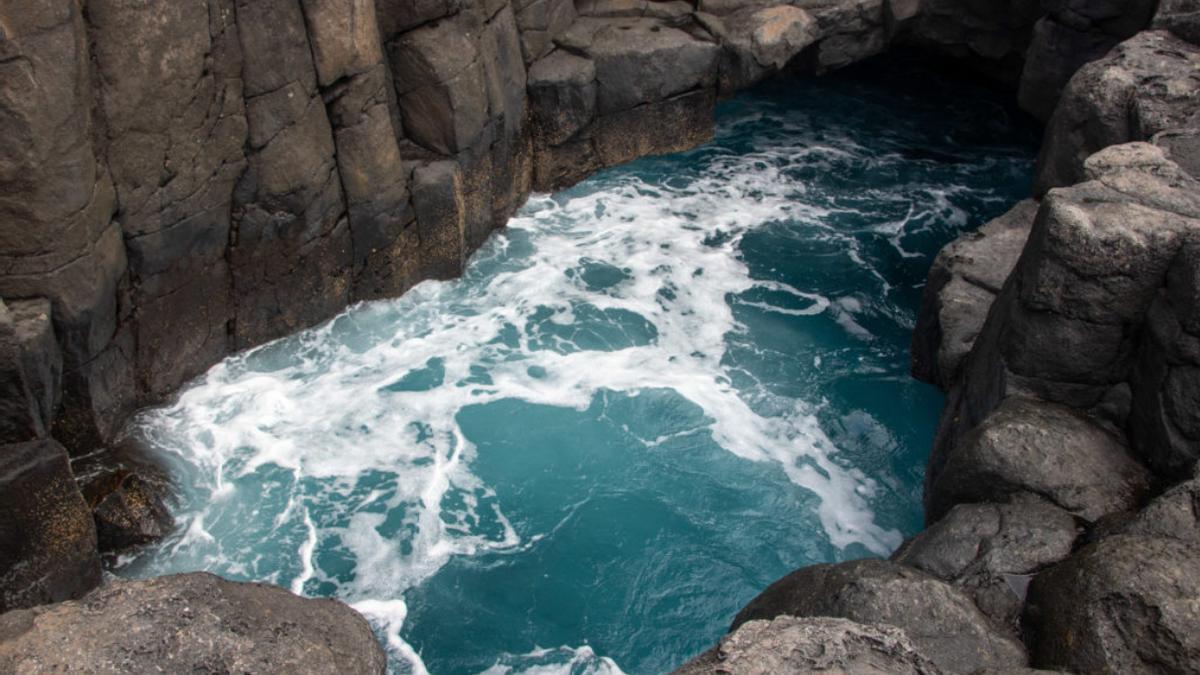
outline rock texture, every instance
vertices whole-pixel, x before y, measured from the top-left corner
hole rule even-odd
[[[231,672],[384,673],[386,657],[366,620],[341,602],[330,599],[305,599],[273,586],[229,582],[203,572],[131,582],[115,581],[79,600],[0,615],[0,670],[7,672]]]
[[[1121,535],[1108,538],[1090,546],[1034,579],[1031,586],[1028,616],[1033,632],[1033,652],[1036,663],[1078,672],[1150,672],[1189,673],[1200,669],[1200,551],[1195,545],[1172,539]]]
[[[1020,636],[1020,617],[1024,606],[1025,590],[1030,579],[1043,569],[1067,557],[1072,551],[1080,532],[1075,519],[1065,511],[1039,498],[1023,494],[1011,502],[962,504],[954,507],[940,520],[904,544],[892,557],[892,561],[919,569],[962,588],[983,612],[999,625],[1008,627],[1014,636]]]
[[[900,628],[913,642],[917,649],[940,668],[949,672],[970,672],[982,667],[1018,667],[1026,665],[1025,651],[1020,643],[1002,632],[978,609],[967,595],[955,587],[921,571],[881,560],[861,560],[834,565],[817,565],[800,569],[774,583],[742,609],[734,619],[733,630],[752,620],[770,620],[782,615],[802,617],[839,617],[862,623],[880,623]]]
[[[769,621],[757,620],[747,622],[721,640],[720,644],[675,671],[675,675],[702,675],[710,673],[733,673],[752,675],[830,671],[852,673],[884,673],[918,675],[930,675],[941,672],[934,663],[922,656],[903,631],[890,626],[858,624],[844,619],[779,616]]]

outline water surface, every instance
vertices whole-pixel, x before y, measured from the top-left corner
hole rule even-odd
[[[232,578],[268,581],[307,595],[341,597],[372,618],[397,672],[661,672],[712,644],[741,606],[769,583],[799,565],[887,554],[921,525],[921,474],[941,403],[940,393],[909,378],[907,347],[923,280],[934,252],[957,234],[998,214],[1027,193],[1036,139],[994,92],[939,74],[908,58],[890,57],[831,77],[778,80],[720,106],[717,139],[694,152],[633,162],[556,195],[538,195],[473,257],[461,281],[422,284],[398,300],[359,305],[321,326],[226,360],[183,390],[174,404],[145,412],[129,431],[165,454],[178,483],[178,532],[151,549],[118,561],[117,574],[137,577],[204,568]]]

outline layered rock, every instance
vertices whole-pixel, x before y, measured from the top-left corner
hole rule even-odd
[[[0,615],[0,671],[13,672],[77,671],[84,672],[233,672],[384,673],[387,659],[366,620],[343,603],[330,599],[305,599],[273,586],[229,582],[204,572],[145,580],[113,582],[79,600]]]

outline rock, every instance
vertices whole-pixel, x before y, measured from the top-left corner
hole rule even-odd
[[[783,69],[789,62],[817,39],[817,24],[810,14],[799,8],[781,5],[764,8],[751,7],[722,17],[705,14],[697,15],[703,26],[719,39],[723,48],[719,78],[719,92],[727,96],[740,89],[750,86]]]
[[[1194,544],[1166,538],[1120,535],[1091,544],[1066,560],[1037,576],[1030,587],[1026,619],[1031,629],[1031,651],[1035,665],[1079,672],[1153,672],[1188,673],[1200,670],[1200,549]]]
[[[519,0],[514,5],[516,12],[516,21],[520,30],[522,51],[526,63],[531,63],[544,56],[553,48],[553,40],[570,26],[576,18],[576,6],[574,0]]]
[[[207,573],[191,573],[137,581],[113,581],[81,600],[0,615],[0,670],[8,672],[74,671],[119,672],[275,672],[291,670],[309,673],[384,673],[387,660],[366,619],[344,604],[334,599],[305,599],[270,585],[229,582]]]
[[[0,612],[79,597],[101,582],[101,570],[95,528],[91,515],[76,485],[65,449],[52,439],[0,446]]]
[[[925,496],[928,523],[935,523],[957,504],[976,502],[999,502],[1023,492],[1040,495],[1067,511],[1089,521],[1136,506],[1149,487],[1150,474],[1128,454],[1123,440],[1070,407],[1018,397],[1007,399],[981,424],[958,443],[941,468],[930,473]]]
[[[1194,0],[1160,0],[1152,24],[1152,28],[1168,30],[1177,36],[1195,44],[1200,44],[1200,5]]]
[[[528,78],[529,101],[534,127],[534,140],[541,148],[563,144],[592,121],[596,112],[596,72],[593,62],[564,50],[556,50],[548,56],[538,60],[530,67]]]
[[[1085,179],[1084,162],[1092,154],[1112,145],[1148,140],[1158,132],[1170,129],[1200,126],[1200,110],[1194,105],[1194,93],[1200,86],[1200,49],[1164,31],[1145,31],[1118,45],[1105,57],[1083,67],[1071,78],[1047,127],[1035,177],[1035,195],[1041,195],[1051,188],[1072,185]]]
[[[808,11],[816,20],[820,38],[817,43],[813,65],[818,74],[846,66],[883,51],[888,44],[887,19],[884,0],[802,0],[793,4]]]
[[[1167,157],[1194,178],[1200,179],[1200,129],[1173,129],[1160,132],[1151,138],[1151,143],[1163,149]]]
[[[1059,22],[1050,17],[1045,17],[1035,24],[1031,43],[1026,55],[1026,64],[1021,74],[1018,93],[1019,106],[1042,122],[1049,120],[1055,109],[1063,90],[1071,78],[1083,65],[1102,57],[1119,42],[1119,38],[1098,31],[1082,30]]]
[[[84,488],[84,496],[90,507],[96,523],[98,547],[101,552],[114,552],[150,543],[163,537],[171,531],[174,522],[164,502],[165,489],[163,485],[152,482],[127,469],[109,470]]]
[[[933,262],[924,291],[911,346],[913,376],[946,389],[950,387],[961,363],[971,349],[982,327],[993,302],[1021,254],[1038,208],[1037,200],[1028,199],[1020,202],[1005,214],[989,222],[977,230],[963,235],[943,248]]]
[[[931,674],[940,672],[933,662],[921,655],[903,631],[887,625],[866,625],[835,618],[798,618],[790,616],[779,616],[769,621],[761,620],[749,621],[721,640],[720,644],[675,671],[675,675],[702,675],[710,673],[735,673],[749,675],[827,671],[859,673]]]
[[[1117,528],[1119,533],[1148,536],[1173,538],[1200,545],[1200,477],[1196,477],[1168,489]]]
[[[825,616],[894,626],[904,631],[920,652],[943,670],[951,672],[969,672],[982,667],[1015,667],[1027,665],[1022,644],[1005,634],[977,609],[969,597],[953,586],[921,571],[880,560],[859,560],[834,565],[822,564],[799,569],[773,584],[741,610],[735,618],[731,629],[736,630],[748,621],[773,619],[782,615],[805,617]]]
[[[466,252],[464,236],[465,220],[465,209],[463,201],[461,172],[457,164],[451,161],[440,161],[416,167],[413,172],[412,197],[420,241],[422,274],[425,278],[440,279],[451,279],[462,273]]]
[[[48,436],[61,396],[62,358],[51,321],[51,304],[45,299],[0,301],[0,443],[22,442]]]
[[[1045,14],[1044,3],[1037,0],[992,0],[964,2],[960,0],[921,0],[919,10],[915,17],[909,20],[898,39],[942,52],[962,63],[980,70],[985,74],[1004,83],[1016,85],[1025,62],[1025,56],[1034,24]]]
[[[964,590],[981,610],[999,625],[1008,627],[1014,636],[1020,635],[1019,622],[1024,603],[1024,591],[1030,577],[1042,569],[1067,557],[1080,533],[1075,519],[1063,510],[1035,497],[1026,496],[1007,503],[960,504],[953,507],[944,517],[904,544],[890,559],[895,562],[919,569],[951,583]]]

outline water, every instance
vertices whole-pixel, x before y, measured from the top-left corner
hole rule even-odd
[[[746,600],[797,565],[886,554],[919,528],[921,474],[941,402],[939,392],[907,377],[907,346],[924,275],[937,248],[963,230],[996,215],[1027,193],[1035,139],[995,94],[895,57],[830,78],[778,81],[720,106],[717,140],[690,153],[633,162],[560,194],[537,196],[475,255],[461,281],[422,284],[399,300],[357,306],[324,325],[228,359],[184,389],[173,404],[141,414],[129,431],[161,451],[177,481],[177,532],[153,548],[117,561],[115,572],[134,577],[205,568],[231,578],[270,581],[307,595],[339,596],[372,618],[397,672],[647,673],[667,670],[713,643]]]

